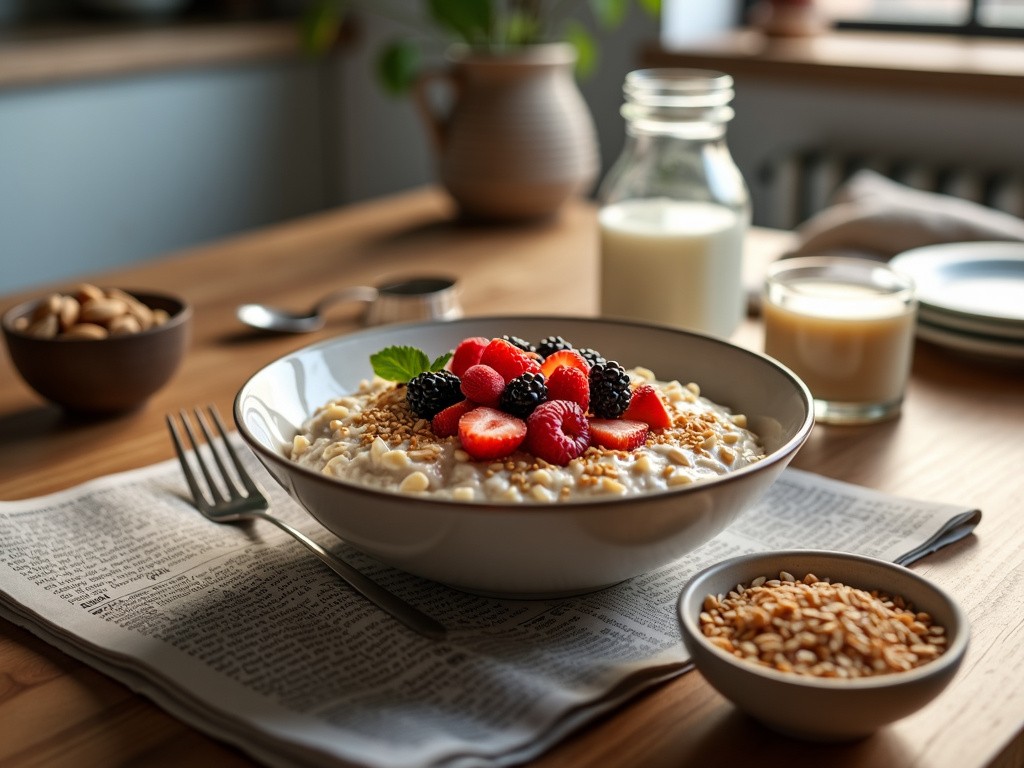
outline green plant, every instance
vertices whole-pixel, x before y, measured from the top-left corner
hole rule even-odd
[[[618,28],[633,2],[652,16],[660,12],[660,0],[364,0],[313,0],[303,18],[303,39],[305,48],[312,53],[323,53],[336,40],[342,24],[349,14],[371,14],[392,19],[410,31],[386,42],[377,57],[377,70],[382,84],[390,93],[403,94],[410,88],[421,68],[423,52],[440,50],[453,43],[460,42],[477,49],[496,53],[532,44],[560,41],[571,43],[577,51],[577,74],[583,78],[596,67],[598,53],[596,41],[576,13],[580,5],[585,6],[601,28],[610,29]]]

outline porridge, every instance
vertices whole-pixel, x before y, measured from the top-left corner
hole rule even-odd
[[[535,346],[515,337],[466,339],[450,354],[430,362],[424,353],[405,347],[392,347],[370,358],[376,375],[357,389],[318,408],[292,442],[291,459],[327,475],[374,488],[470,502],[547,502],[647,494],[719,476],[762,459],[765,451],[757,436],[746,428],[746,419],[701,396],[698,384],[658,380],[654,372],[640,367],[627,370],[590,349],[577,349],[560,337],[550,337]]]

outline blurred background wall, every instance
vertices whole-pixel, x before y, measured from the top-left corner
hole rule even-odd
[[[375,43],[393,31],[386,23],[368,18],[356,40],[326,61],[311,61],[297,54],[219,65],[21,84],[4,78],[18,62],[17,52],[38,17],[59,16],[69,0],[0,0],[0,293],[50,282],[72,282],[76,275],[161,254],[267,224],[432,182],[434,157],[411,99],[386,96],[373,78]],[[739,81],[729,144],[753,191],[755,223],[774,224],[777,220],[763,168],[801,147],[827,144],[869,146],[999,162],[1018,155],[1024,120],[1022,106],[949,98],[940,93],[901,94],[785,84],[755,79]],[[664,25],[635,10],[619,30],[601,36],[601,60],[596,74],[580,85],[597,123],[604,171],[622,146],[621,86],[624,75],[639,64],[641,48],[660,37],[677,47],[735,25],[740,17],[739,0],[665,0]],[[87,15],[84,22],[102,27],[104,20]]]

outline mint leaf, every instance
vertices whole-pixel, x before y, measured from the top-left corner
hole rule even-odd
[[[445,366],[452,356],[451,351],[435,359],[431,364],[429,370],[433,372],[443,370]]]
[[[370,356],[370,361],[376,375],[385,380],[406,383],[419,374],[431,369],[431,364],[427,355],[417,348],[406,346],[392,346],[381,350]]]

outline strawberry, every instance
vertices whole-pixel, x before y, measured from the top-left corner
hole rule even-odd
[[[541,366],[541,371],[548,379],[558,367],[567,367],[580,369],[585,373],[589,373],[590,366],[580,353],[573,349],[566,349],[554,352],[545,359]]]
[[[460,418],[466,413],[477,407],[477,404],[467,399],[445,408],[436,414],[431,421],[431,429],[437,437],[450,437],[458,434]]]
[[[631,451],[644,444],[649,433],[649,426],[641,421],[622,419],[611,419],[591,418],[589,421],[590,439],[592,445],[614,450]]]
[[[503,377],[494,369],[489,366],[481,364],[477,364],[469,367],[461,377],[461,392],[470,400],[482,405],[497,406],[506,385]]]
[[[469,337],[460,342],[455,349],[448,368],[457,376],[461,377],[469,367],[480,362],[480,358],[490,339],[482,337]]]
[[[536,373],[540,371],[540,364],[525,352],[504,339],[497,338],[491,340],[483,351],[479,363],[495,369],[503,378],[506,383],[526,372]]]
[[[514,452],[523,442],[527,435],[527,425],[520,419],[493,408],[481,406],[467,412],[459,420],[458,433],[463,448],[474,460],[487,461],[502,458]]]
[[[589,447],[590,439],[589,426],[584,412],[578,404],[565,400],[550,400],[536,407],[527,420],[527,448],[536,456],[552,464],[564,466],[581,455]]]
[[[589,407],[589,382],[587,374],[578,368],[564,366],[560,366],[553,371],[546,383],[549,400],[567,400],[576,403],[585,413]]]
[[[646,423],[653,429],[664,429],[671,426],[672,420],[665,405],[657,391],[650,385],[641,385],[632,394],[629,405],[621,415],[623,419],[639,421]]]

